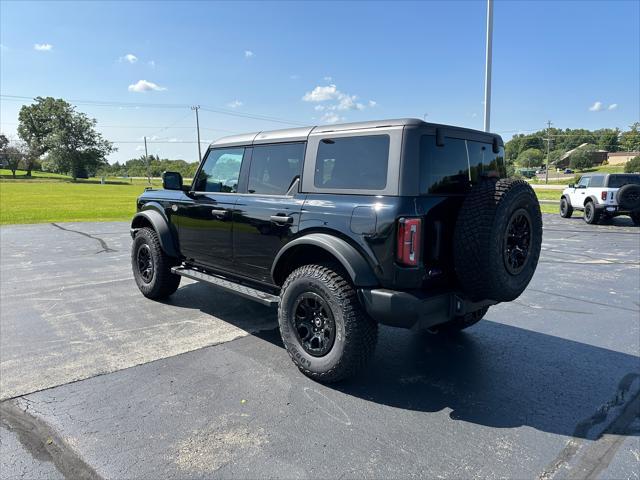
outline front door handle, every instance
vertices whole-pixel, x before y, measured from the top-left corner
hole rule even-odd
[[[223,218],[227,216],[227,210],[216,209],[212,209],[211,212],[212,215],[218,218]]]
[[[275,223],[282,224],[289,224],[293,223],[293,218],[289,216],[285,216],[273,215],[274,216],[270,216],[270,220]]]

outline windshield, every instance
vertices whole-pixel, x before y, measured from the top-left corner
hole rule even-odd
[[[627,175],[619,174],[609,175],[608,188],[619,188],[627,184],[640,184],[640,174],[631,174]]]

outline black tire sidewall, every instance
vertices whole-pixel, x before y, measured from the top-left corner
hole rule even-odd
[[[568,201],[565,197],[562,197],[560,201],[560,213],[561,217],[566,218],[567,218],[571,217],[572,213],[573,213],[572,208]]]
[[[346,334],[344,313],[339,296],[324,282],[315,276],[307,275],[295,279],[287,284],[286,288],[282,293],[278,316],[281,336],[289,353],[297,364],[312,373],[321,374],[334,368],[340,361],[344,353]],[[331,311],[335,322],[335,339],[332,348],[326,355],[319,357],[311,355],[305,351],[299,340],[292,322],[293,310],[296,299],[304,292],[312,292],[322,297],[327,304]]]
[[[131,253],[131,260],[134,279],[139,289],[145,297],[153,299],[160,299],[168,296],[175,292],[179,286],[181,277],[170,272],[171,266],[177,264],[177,260],[167,256],[163,251],[156,233],[153,229],[144,227],[137,231],[133,241]],[[153,264],[153,275],[150,282],[145,282],[138,269],[137,260],[138,251],[143,245],[147,245],[150,251]]]
[[[594,205],[592,204],[594,203],[590,201],[585,205],[584,210],[584,221],[589,224],[593,224],[597,222],[598,218],[597,212]]]
[[[134,278],[138,287],[143,293],[152,291],[156,283],[158,275],[158,264],[157,253],[153,247],[153,243],[149,237],[149,233],[146,229],[138,230],[133,242],[132,253],[132,267],[134,275]],[[153,265],[153,275],[150,282],[145,282],[139,271],[137,260],[138,251],[145,245],[148,246],[151,254],[151,258]]]

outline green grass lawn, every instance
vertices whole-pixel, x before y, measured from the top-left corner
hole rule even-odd
[[[0,170],[0,225],[15,224],[84,221],[127,221],[135,212],[135,201],[147,185],[146,179],[134,179],[108,178],[106,184],[101,184],[99,179],[95,178],[73,182],[67,176],[41,172],[33,172],[32,178],[24,177],[25,172],[17,172],[21,176],[14,180],[10,178],[10,170]],[[550,200],[559,200],[560,190],[535,189],[539,199]],[[558,205],[542,204],[541,208],[544,213],[557,213]],[[160,180],[153,180],[154,188],[160,185]]]

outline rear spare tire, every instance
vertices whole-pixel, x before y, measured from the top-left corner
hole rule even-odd
[[[616,195],[617,202],[620,207],[625,210],[632,210],[640,209],[640,185],[634,184],[628,184],[621,187],[618,191]]]
[[[539,203],[534,191],[526,181],[515,179],[485,179],[474,186],[464,200],[457,219],[454,235],[454,265],[456,274],[463,291],[473,300],[491,299],[497,301],[512,301],[522,293],[532,278],[538,262],[542,238],[542,221]]]

